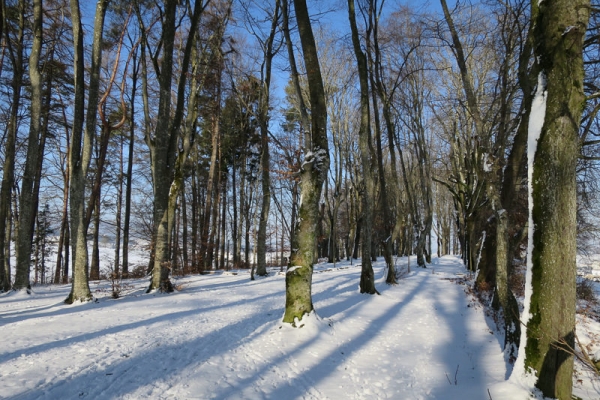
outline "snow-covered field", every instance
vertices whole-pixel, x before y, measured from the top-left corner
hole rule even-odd
[[[523,399],[523,392],[505,382],[508,374],[501,347],[502,337],[491,318],[485,316],[484,309],[471,295],[462,277],[465,271],[457,257],[443,257],[426,269],[414,268],[395,287],[383,284],[383,261],[376,262],[375,270],[381,297],[358,294],[360,267],[346,263],[320,264],[313,277],[313,300],[318,317],[312,315],[299,330],[281,324],[285,299],[285,276],[274,270],[268,277],[250,281],[248,271],[220,272],[210,275],[179,278],[174,282],[180,291],[170,294],[143,294],[148,280],[129,280],[120,299],[111,298],[109,281],[93,282],[91,287],[97,302],[69,306],[62,303],[71,288],[67,285],[35,287],[33,296],[11,292],[0,297],[0,398],[13,399],[298,399]],[[584,399],[599,399],[598,382],[581,370],[575,378],[575,394]],[[406,267],[406,258],[398,260],[398,267]],[[589,321],[592,331],[598,325]]]

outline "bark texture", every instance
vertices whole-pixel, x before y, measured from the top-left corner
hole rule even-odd
[[[370,126],[368,74],[367,59],[361,47],[356,20],[354,0],[348,0],[348,7],[354,52],[357,59],[358,70],[360,86],[360,112],[361,116],[359,134],[359,147],[361,158],[362,170],[364,186],[361,194],[362,212],[362,245],[360,289],[361,293],[373,294],[377,293],[375,286],[371,257],[372,251],[372,245],[371,241],[373,220],[374,179],[372,171],[371,157],[373,153],[371,141]]]
[[[572,390],[573,356],[566,346],[574,349],[576,268],[576,164],[579,153],[578,136],[581,114],[584,106],[582,45],[589,18],[589,0],[547,0],[540,2],[533,0],[531,4],[534,35],[534,51],[543,79],[539,83],[545,85],[546,96],[546,113],[535,156],[532,182],[533,194],[532,216],[535,229],[533,238],[532,263],[532,291],[530,307],[531,318],[527,325],[527,336],[525,365],[535,371],[538,377],[537,386],[547,398],[570,399]]]
[[[71,0],[71,15],[73,27],[74,50],[75,104],[69,163],[70,177],[70,208],[73,262],[72,287],[71,291],[65,302],[70,304],[76,301],[90,301],[92,297],[88,281],[88,261],[85,189],[86,177],[91,158],[93,139],[95,132],[100,79],[99,74],[102,51],[102,40],[105,16],[109,1],[105,0],[99,0],[96,5],[96,12],[94,24],[92,52],[92,62],[89,81],[87,113],[84,118],[84,101],[85,97],[83,32],[79,4],[79,0]]]
[[[304,315],[313,311],[311,291],[313,266],[315,262],[316,236],[317,227],[319,220],[319,204],[323,183],[326,177],[329,166],[329,156],[326,125],[327,125],[327,110],[325,102],[325,94],[315,41],[305,0],[294,0],[295,10],[301,41],[304,60],[308,78],[311,112],[310,147],[305,148],[305,157],[301,172],[301,198],[298,219],[295,223],[295,231],[289,267],[286,276],[286,304],[283,322],[290,323],[296,327],[296,320],[301,320]]]

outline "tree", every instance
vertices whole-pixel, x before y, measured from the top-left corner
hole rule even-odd
[[[129,123],[129,139],[127,155],[127,167],[125,187],[125,206],[123,226],[122,273],[122,278],[127,278],[129,274],[129,252],[130,226],[132,202],[133,159],[135,144],[135,121],[134,117],[136,109],[136,95],[138,87],[138,83],[140,64],[138,60],[138,46],[131,50],[132,54],[132,61],[133,67],[131,73],[131,91],[129,101],[129,110],[130,114]]]
[[[530,257],[529,261],[531,292],[529,307],[530,318],[527,323],[525,354],[525,367],[533,369],[538,378],[536,385],[546,397],[570,399],[572,390],[573,356],[575,337],[576,237],[576,164],[579,153],[578,131],[585,99],[583,91],[583,65],[582,48],[590,11],[590,2],[586,0],[565,1],[561,0],[539,2],[534,0],[531,4],[535,56],[539,73],[538,84],[529,126],[529,143],[533,143],[538,133],[537,148],[529,149],[529,154],[534,156],[529,173],[530,197],[530,223],[529,227]]]
[[[16,6],[8,9],[5,0],[0,5],[3,14],[10,12],[17,17],[3,20],[2,26],[7,50],[12,68],[10,106],[10,111],[7,129],[4,154],[5,156],[0,190],[0,290],[5,291],[10,290],[10,283],[11,277],[9,252],[11,217],[12,191],[15,178],[15,164],[16,144],[18,128],[18,118],[22,97],[21,93],[23,85],[24,71],[24,46],[26,1],[20,0]],[[5,23],[9,21],[13,23]]]
[[[453,194],[461,217],[459,228],[462,232],[462,244],[463,259],[468,268],[474,272],[477,268],[477,233],[476,225],[479,221],[482,206],[486,203],[485,191],[487,184],[483,166],[485,147],[490,131],[486,125],[480,109],[472,68],[468,62],[464,47],[451,14],[447,6],[446,0],[440,0],[443,9],[444,17],[449,29],[452,41],[452,51],[459,69],[461,86],[465,97],[467,115],[464,117],[468,125],[472,125],[473,134],[470,134],[470,129],[466,129],[469,135],[462,145],[466,148],[461,148],[460,139],[452,141],[452,148],[455,174],[454,178],[456,189],[446,184]],[[452,136],[457,137],[457,124],[452,129]],[[462,164],[466,164],[467,168],[463,169]]]
[[[390,191],[384,167],[384,158],[382,144],[382,126],[379,109],[378,96],[382,93],[376,89],[382,86],[380,71],[382,65],[379,41],[379,25],[381,14],[383,10],[383,1],[380,6],[377,0],[368,0],[368,22],[366,38],[367,44],[368,73],[372,99],[375,135],[379,191],[379,213],[383,232],[383,236],[380,241],[384,251],[387,270],[386,283],[391,284],[396,284],[396,275],[395,266],[392,258],[393,232],[395,225],[394,211],[390,203]],[[392,169],[395,167],[395,154],[391,158]],[[389,144],[391,150],[394,150],[393,138]],[[389,131],[388,139],[393,136]],[[391,125],[385,125],[389,129]],[[384,109],[387,105],[382,105]]]
[[[65,302],[70,304],[77,301],[90,301],[92,297],[88,282],[89,264],[88,260],[85,186],[86,178],[92,155],[93,139],[95,134],[100,78],[99,74],[102,55],[102,41],[105,18],[109,0],[97,0],[95,14],[92,49],[92,64],[90,68],[90,78],[88,86],[88,94],[87,113],[84,109],[85,90],[86,86],[84,80],[84,45],[79,0],[70,0],[73,30],[74,50],[74,57],[75,107],[73,111],[73,126],[71,134],[71,145],[69,162],[70,178],[70,208],[72,241],[73,269],[73,281],[71,291]]]
[[[206,199],[203,216],[201,234],[201,241],[199,267],[203,269],[212,269],[213,249],[219,203],[219,184],[221,176],[220,172],[222,137],[220,119],[222,112],[222,95],[223,89],[222,80],[225,63],[225,51],[223,47],[224,41],[225,29],[230,18],[231,8],[231,1],[225,1],[222,17],[217,14],[209,21],[210,29],[214,31],[210,36],[206,48],[201,55],[205,60],[207,67],[205,72],[210,77],[204,89],[208,93],[207,104],[204,117],[207,122],[205,130],[210,133],[210,161],[208,167],[208,180],[206,188]]]
[[[31,85],[30,125],[26,161],[20,196],[20,222],[17,229],[16,256],[17,261],[14,289],[24,289],[29,288],[29,278],[32,248],[33,230],[37,206],[38,195],[34,189],[40,186],[34,184],[39,177],[37,173],[38,160],[43,157],[43,147],[39,145],[43,140],[41,127],[42,115],[42,76],[39,63],[42,46],[42,19],[43,13],[41,0],[35,0],[33,6],[34,17],[33,24],[33,43],[29,59],[29,74]]]
[[[273,58],[276,54],[279,47],[275,41],[275,37],[280,17],[280,1],[276,0],[271,20],[271,25],[268,37],[264,40],[257,37],[261,44],[263,52],[263,61],[261,67],[261,76],[262,86],[260,90],[259,108],[257,116],[261,134],[261,180],[262,198],[257,237],[257,269],[256,274],[260,276],[267,276],[266,261],[266,235],[271,199],[270,166],[269,139],[268,131],[269,115],[269,103],[271,86],[272,64]]]
[[[372,245],[371,241],[373,221],[373,210],[375,187],[374,177],[371,168],[371,161],[373,154],[370,124],[369,84],[367,58],[361,48],[357,25],[354,1],[348,0],[348,8],[354,52],[357,59],[358,71],[360,86],[360,111],[359,148],[361,160],[363,182],[364,182],[361,195],[362,213],[361,233],[362,237],[362,248],[360,289],[361,293],[373,294],[377,293],[371,259],[371,253]]]
[[[175,106],[172,111],[172,95],[175,41],[178,23],[176,14],[178,1],[168,0],[161,11],[162,27],[160,42],[153,53],[139,7],[137,12],[142,34],[142,58],[145,104],[146,124],[150,125],[148,107],[148,75],[146,65],[146,53],[150,57],[158,80],[159,90],[158,108],[153,138],[147,128],[147,142],[151,149],[152,171],[154,197],[152,249],[151,264],[152,276],[148,292],[156,290],[170,292],[174,290],[169,278],[170,270],[170,258],[169,245],[174,222],[173,212],[179,193],[179,188],[182,183],[181,176],[175,176],[175,169],[177,164],[181,165],[184,157],[179,157],[179,133],[182,125],[185,102],[186,85],[192,51],[199,21],[202,13],[210,0],[205,3],[200,0],[196,0],[189,19],[189,32],[183,44],[184,52],[181,62]],[[184,146],[184,154],[189,150]]]
[[[286,303],[283,322],[297,326],[296,322],[314,310],[311,292],[313,267],[315,260],[316,231],[319,220],[319,204],[323,183],[326,178],[329,166],[329,155],[327,135],[327,112],[324,89],[315,41],[305,0],[294,0],[295,10],[308,82],[311,111],[310,141],[304,143],[305,156],[301,172],[301,203],[299,208],[298,219],[295,223],[294,241],[292,245],[290,261],[286,275]],[[298,97],[302,96],[301,92],[297,92]]]

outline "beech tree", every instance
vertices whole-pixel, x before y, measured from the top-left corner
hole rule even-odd
[[[294,0],[295,11],[302,48],[304,62],[306,67],[310,101],[311,115],[310,135],[304,145],[305,156],[300,174],[301,203],[299,207],[298,220],[293,222],[295,231],[290,260],[286,275],[286,303],[283,322],[297,326],[297,320],[301,320],[305,314],[309,314],[313,309],[311,290],[313,266],[315,262],[315,250],[317,225],[319,221],[319,204],[323,183],[326,178],[329,166],[329,153],[327,135],[327,112],[324,89],[315,41],[305,0]],[[302,96],[301,92],[297,92],[298,97]]]
[[[16,251],[17,262],[14,289],[24,289],[29,287],[29,279],[33,233],[38,195],[36,189],[39,185],[35,185],[35,181],[39,182],[37,174],[39,161],[43,158],[43,146],[39,146],[43,140],[41,125],[42,117],[42,76],[40,68],[40,57],[42,49],[42,20],[43,14],[41,0],[35,0],[33,4],[33,42],[29,60],[29,75],[31,84],[30,127],[28,141],[27,154],[20,199],[20,221],[17,232]]]
[[[70,0],[74,47],[74,74],[75,94],[69,163],[70,177],[70,210],[72,242],[73,270],[72,289],[65,302],[88,301],[92,299],[88,281],[89,267],[87,241],[85,182],[92,155],[92,150],[96,127],[96,121],[100,79],[99,73],[102,55],[102,41],[105,18],[109,0],[97,0],[94,24],[92,50],[92,64],[90,68],[90,79],[86,87],[84,76],[84,33],[82,27],[79,0]],[[85,108],[86,88],[88,86],[87,101],[87,112]]]
[[[258,116],[258,122],[261,134],[261,180],[262,198],[257,239],[257,275],[262,276],[267,275],[266,264],[266,238],[271,198],[270,161],[268,128],[269,120],[269,105],[273,59],[277,52],[279,47],[275,40],[280,17],[280,1],[276,0],[271,18],[271,25],[269,33],[266,39],[259,38],[263,52],[263,61],[261,67],[261,78],[262,86],[260,90],[260,94]]]
[[[172,211],[175,205],[175,200],[179,195],[181,176],[175,175],[176,164],[181,163],[179,148],[179,135],[184,116],[185,94],[191,55],[200,17],[210,0],[206,2],[196,0],[189,16],[189,31],[183,43],[184,53],[182,58],[174,110],[172,109],[173,97],[172,89],[173,83],[175,41],[178,24],[176,16],[178,0],[167,0],[161,13],[162,32],[160,38],[160,42],[155,49],[151,48],[139,7],[137,12],[142,34],[142,57],[146,119],[149,120],[148,110],[148,77],[145,57],[149,55],[160,87],[157,117],[153,136],[147,129],[147,142],[151,150],[152,171],[154,198],[152,249],[151,264],[152,276],[148,291],[159,290],[172,293],[173,288],[169,278],[170,270],[170,256],[169,245],[174,222]],[[183,153],[188,150],[183,146]]]
[[[357,61],[360,86],[360,112],[359,145],[362,170],[363,186],[361,196],[362,211],[361,232],[363,236],[362,245],[360,293],[374,294],[378,292],[375,288],[374,275],[372,267],[371,253],[372,245],[371,241],[373,221],[373,210],[375,187],[371,161],[373,154],[370,124],[369,84],[367,58],[361,47],[356,20],[355,4],[353,0],[348,0],[348,8],[353,47]]]
[[[545,397],[570,399],[572,394],[573,352],[575,346],[576,266],[576,165],[579,154],[579,126],[585,99],[582,48],[590,12],[590,2],[586,0],[552,0],[540,2],[533,0],[530,5],[534,42],[534,53],[539,75],[530,125],[529,143],[534,142],[538,133],[537,148],[529,150],[530,155],[534,150],[533,171],[529,171],[530,183],[530,246],[531,289],[529,311],[531,318],[527,321],[525,353],[525,367],[532,369],[538,378],[536,384]]]
[[[20,107],[22,102],[22,92],[24,76],[24,47],[26,2],[22,0],[12,7],[10,11],[16,18],[6,20],[2,14],[2,34],[5,38],[6,50],[12,70],[12,75],[10,79],[10,96],[8,101],[10,109],[6,129],[6,139],[4,145],[4,160],[0,190],[0,290],[7,291],[11,289],[11,273],[9,252],[12,220],[11,211],[13,186],[15,181],[15,159]],[[6,2],[2,1],[0,5],[3,14],[8,12]],[[28,281],[23,287],[29,286]]]

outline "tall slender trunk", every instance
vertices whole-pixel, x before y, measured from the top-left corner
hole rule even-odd
[[[70,304],[77,301],[88,301],[92,299],[88,281],[88,262],[85,186],[86,177],[91,158],[93,139],[95,132],[100,78],[99,74],[102,52],[102,38],[104,26],[104,20],[108,4],[108,0],[97,0],[92,49],[92,60],[88,93],[87,115],[84,116],[84,106],[85,92],[83,34],[79,4],[79,0],[70,0],[74,42],[75,108],[73,114],[73,123],[69,164],[70,172],[70,205],[73,265],[73,278],[71,291],[65,302]]]
[[[182,226],[182,253],[183,265],[182,269],[184,274],[187,274],[189,270],[189,255],[188,238],[189,234],[188,227],[188,217],[186,187],[184,184],[181,189],[181,204]]]
[[[227,269],[226,264],[228,261],[229,256],[227,253],[227,261],[226,258],[226,251],[225,247],[226,237],[226,219],[228,202],[227,199],[227,186],[228,180],[226,175],[223,183],[222,202],[221,222],[220,233],[220,241],[221,247],[220,252],[219,269]]]
[[[377,167],[380,190],[379,206],[381,214],[381,218],[383,223],[383,236],[381,243],[383,250],[387,269],[386,284],[395,284],[397,283],[392,251],[392,236],[395,225],[395,221],[392,215],[388,198],[388,190],[383,161],[383,155],[381,131],[381,125],[378,110],[378,103],[375,91],[372,91],[372,99],[374,106],[375,133],[377,157]],[[371,78],[372,86],[376,86],[373,78]]]
[[[192,170],[191,183],[191,194],[192,198],[191,211],[192,216],[191,219],[191,237],[191,271],[198,271],[197,247],[198,245],[198,234],[199,230],[198,221],[200,219],[199,215],[199,208],[197,180],[197,172],[195,168]]]
[[[253,216],[251,213],[254,191],[252,187],[251,192],[249,197],[244,205],[243,215],[245,215],[243,219],[245,223],[244,245],[245,249],[244,256],[244,262],[246,267],[250,267],[251,260],[250,259],[250,238],[252,226],[252,222]]]
[[[119,140],[119,170],[116,190],[117,190],[115,225],[115,241],[114,264],[113,275],[114,273],[115,278],[121,276],[119,272],[120,268],[121,241],[122,225],[122,213],[123,191],[123,182],[124,170],[123,166],[124,158],[124,139],[123,135],[120,135]]]
[[[362,171],[364,187],[361,197],[362,213],[362,253],[361,262],[362,266],[360,284],[360,292],[370,294],[378,293],[375,287],[374,275],[371,258],[372,252],[372,245],[371,240],[372,234],[373,216],[374,180],[371,168],[372,151],[370,123],[368,72],[367,59],[361,47],[356,20],[354,0],[348,0],[348,7],[349,17],[352,34],[353,47],[357,62],[360,86],[360,114],[361,114],[359,134],[359,148],[362,167]]]
[[[58,245],[54,284],[62,283],[66,283],[68,273],[69,251],[69,244],[68,246],[69,238],[68,202],[69,192],[69,168],[67,163],[65,167],[65,171],[63,173],[63,180],[64,184],[63,191],[63,202],[61,224]],[[67,143],[67,153],[66,158],[69,158],[68,151],[69,153],[69,143]],[[65,254],[63,258],[63,250]]]
[[[160,90],[157,120],[154,137],[151,146],[154,193],[153,231],[152,277],[148,288],[148,292],[156,290],[170,292],[174,290],[169,278],[170,266],[169,236],[173,226],[173,221],[169,219],[174,201],[174,197],[178,197],[178,186],[182,184],[180,176],[175,176],[175,167],[177,163],[182,164],[184,160],[177,160],[178,154],[177,150],[179,135],[183,118],[186,88],[191,55],[199,20],[205,6],[201,0],[195,0],[193,11],[190,21],[189,34],[185,42],[184,54],[181,61],[181,68],[176,95],[175,109],[172,114],[172,87],[175,41],[177,24],[176,17],[178,0],[173,0],[165,1],[162,31],[162,49],[160,67],[157,71]],[[159,59],[155,59],[157,67]],[[147,73],[144,78],[148,79]]]
[[[25,15],[25,2],[21,0],[18,6],[18,28],[14,39],[9,37],[8,31],[2,32],[7,37],[5,41],[13,69],[11,83],[12,95],[10,101],[10,111],[4,151],[4,160],[2,180],[0,190],[0,291],[7,291],[11,289],[10,245],[10,236],[7,229],[11,224],[10,220],[14,179],[16,142],[18,126],[18,116],[21,103],[21,92],[23,84],[24,67],[23,50]],[[20,271],[19,285],[18,289],[29,287],[29,260],[24,272]],[[25,286],[21,287],[26,279]],[[4,11],[5,5],[1,4]],[[2,27],[7,28],[4,23]]]
[[[90,280],[100,280],[100,260],[99,247],[100,225],[101,220],[100,217],[100,201],[96,201],[94,207],[94,212],[93,217],[94,221],[94,225],[92,233],[92,254],[89,275]],[[98,194],[101,195],[101,188]]]
[[[291,77],[299,107],[301,119],[301,124],[300,128],[301,136],[299,137],[300,147],[306,150],[310,149],[311,139],[309,128],[310,126],[310,120],[300,84],[299,74],[294,53],[294,45],[290,36],[289,19],[289,13],[288,6],[289,0],[285,0],[281,2],[282,12],[282,29],[285,39],[288,56],[288,60],[290,67]],[[290,239],[290,262],[291,258],[292,244],[295,243],[296,237],[296,225],[299,191],[300,187],[298,182],[294,181],[292,188],[292,201]]]
[[[232,231],[232,238],[233,250],[232,248],[233,256],[233,264],[236,269],[240,261],[238,254],[239,250],[238,241],[239,234],[238,225],[238,210],[236,198],[237,198],[236,193],[237,188],[236,179],[236,173],[237,169],[235,163],[232,167],[232,182],[233,220],[231,221]]]
[[[135,125],[133,122],[136,111],[136,98],[138,75],[140,66],[137,60],[137,47],[132,56],[133,64],[133,68],[131,76],[131,96],[129,106],[130,113],[128,152],[125,192],[125,208],[123,226],[123,238],[122,261],[122,277],[127,279],[129,275],[129,251],[130,229],[130,223],[132,199],[133,167],[133,158],[135,146]]]
[[[270,166],[269,139],[268,134],[269,112],[271,78],[272,60],[274,56],[274,41],[280,15],[280,1],[276,0],[271,26],[270,33],[265,45],[264,54],[262,86],[259,99],[259,121],[261,136],[261,180],[262,198],[257,237],[257,275],[262,276],[267,276],[266,261],[266,235],[271,199]]]
[[[383,162],[382,135],[382,126],[379,114],[379,107],[377,97],[377,80],[378,68],[380,64],[380,56],[378,39],[379,17],[375,8],[376,4],[371,0],[369,3],[369,30],[367,36],[367,56],[371,69],[369,75],[370,82],[372,88],[371,93],[374,113],[375,134],[377,157],[377,166],[379,185],[379,207],[383,224],[383,237],[381,241],[387,268],[386,284],[397,284],[396,275],[392,252],[393,234],[395,223],[395,218],[393,218],[388,198],[388,187]]]
[[[219,148],[219,135],[220,131],[218,125],[218,119],[215,111],[212,116],[211,131],[212,138],[211,143],[211,154],[207,188],[206,200],[204,210],[204,217],[202,225],[201,242],[200,255],[203,269],[210,269],[209,250],[209,237],[211,222],[211,217],[213,214],[213,209],[216,205],[216,193],[218,189],[216,185],[217,163],[217,156]],[[216,104],[215,110],[220,107]]]
[[[34,0],[33,42],[29,60],[29,74],[31,86],[30,123],[26,161],[22,182],[20,200],[20,221],[18,227],[16,245],[16,273],[13,288],[18,290],[28,288],[34,224],[37,210],[37,194],[35,190],[35,183],[38,161],[44,153],[40,154],[40,147],[43,135],[42,130],[42,78],[39,64],[43,35],[42,23],[43,13],[41,0]]]
[[[238,263],[242,264],[241,252],[242,248],[243,229],[246,218],[244,217],[246,214],[245,210],[246,200],[246,165],[247,161],[245,151],[242,160],[242,164],[243,168],[241,172],[241,181],[239,187],[239,219],[237,227],[237,255]],[[246,247],[245,252],[249,251]]]
[[[0,292],[4,292],[11,289],[10,274],[10,269],[5,267],[5,262],[7,257],[4,255],[0,255]],[[4,34],[4,25],[5,21],[4,12],[4,6],[0,2],[0,42]],[[3,240],[6,241],[6,233],[3,234]],[[0,246],[0,251],[4,251],[3,246]],[[0,60],[0,67],[2,67],[2,63]],[[5,224],[5,223],[0,222],[0,225]]]
[[[218,228],[218,220],[221,197],[221,188],[220,181],[221,179],[220,164],[217,169],[217,180],[215,190],[215,201],[214,206],[212,210],[210,237],[208,249],[207,264],[209,269],[213,268],[215,257],[216,240]]]
[[[306,70],[310,72],[307,77],[308,81],[312,120],[310,134],[310,147],[305,147],[305,157],[301,173],[301,201],[298,219],[295,223],[295,232],[289,266],[286,275],[286,304],[283,322],[289,323],[296,327],[303,316],[313,311],[312,294],[312,277],[316,240],[315,233],[317,226],[319,214],[318,206],[324,181],[329,167],[329,156],[327,134],[327,110],[325,100],[325,93],[318,58],[316,46],[305,0],[294,0],[296,15]],[[299,98],[303,95],[297,92]]]

